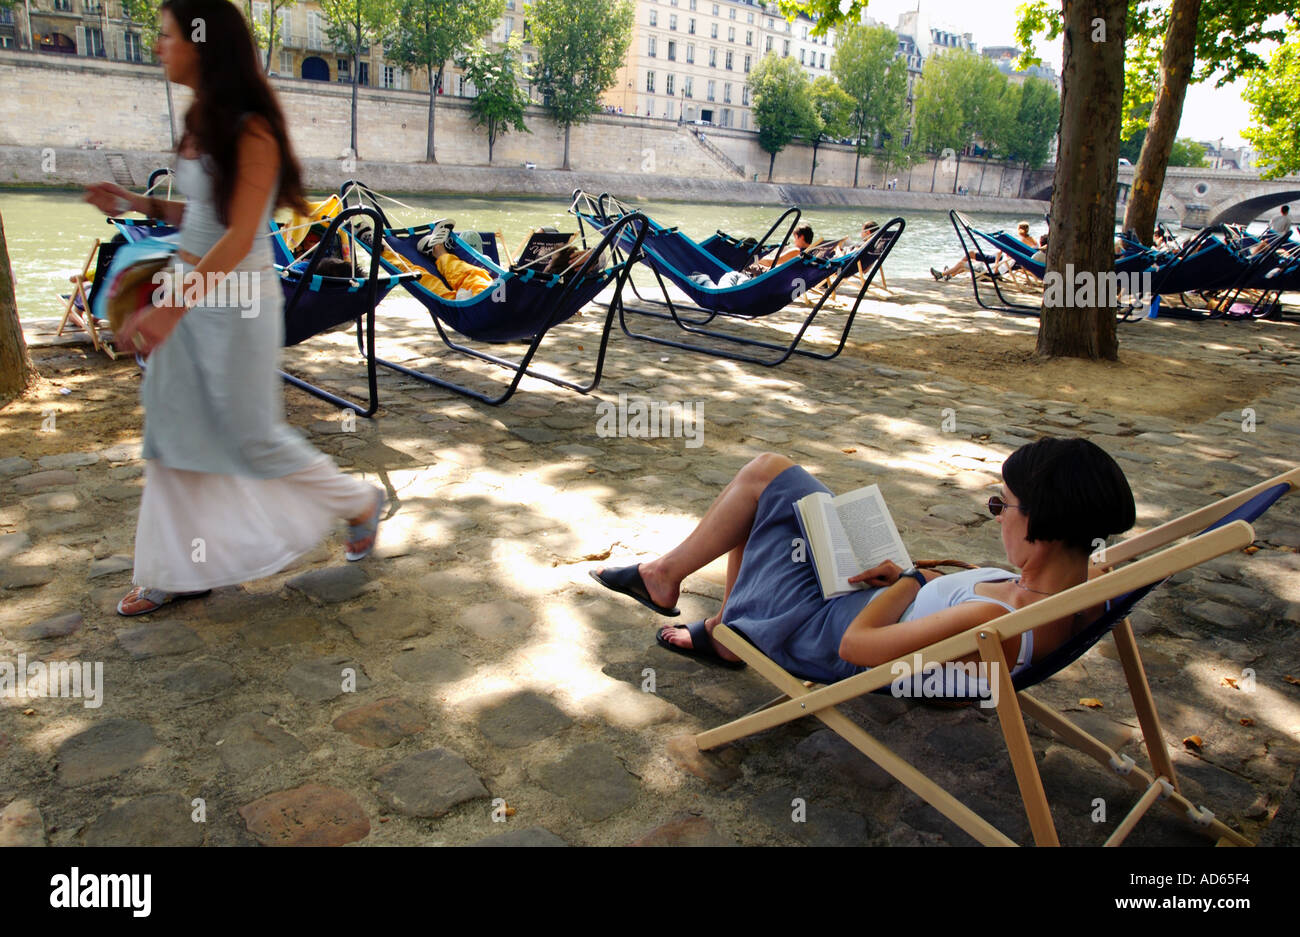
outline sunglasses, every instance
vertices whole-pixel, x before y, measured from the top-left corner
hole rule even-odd
[[[992,516],[997,517],[1005,510],[1009,508],[1015,508],[1023,511],[1020,505],[1013,505],[1006,502],[999,496],[994,495],[988,499],[987,506]]]

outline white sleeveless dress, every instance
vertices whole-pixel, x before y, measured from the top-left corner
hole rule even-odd
[[[283,298],[268,239],[259,235],[249,253],[236,268],[239,303],[191,307],[164,343],[150,355],[141,393],[146,414],[144,435],[145,483],[136,532],[134,583],[176,593],[241,583],[275,573],[314,548],[340,518],[368,515],[376,497],[373,486],[346,475],[284,421],[281,380],[277,373],[283,334]],[[188,198],[180,229],[180,249],[202,258],[225,233],[213,203],[209,161],[179,158],[175,185]],[[264,233],[276,198],[273,192],[258,230]]]

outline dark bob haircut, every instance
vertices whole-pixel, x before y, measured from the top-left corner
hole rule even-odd
[[[1007,486],[1019,501],[1028,521],[1027,540],[1063,541],[1070,548],[1087,553],[1096,549],[1096,541],[1130,530],[1136,519],[1134,498],[1126,478],[1116,461],[1093,442],[1080,438],[1045,438],[1020,447],[1003,463],[1002,476]]]

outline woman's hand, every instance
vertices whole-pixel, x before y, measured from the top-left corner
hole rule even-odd
[[[158,306],[151,305],[145,307],[128,317],[118,335],[114,336],[114,340],[119,349],[128,352],[137,352],[146,358],[168,338],[186,311],[185,307],[172,305]]]
[[[898,581],[902,572],[901,567],[891,560],[886,560],[874,567],[847,579],[850,584],[861,582],[873,587],[889,586]]]
[[[134,210],[134,195],[122,186],[109,182],[99,182],[86,187],[83,199],[107,215],[114,216],[120,215],[128,211]]]

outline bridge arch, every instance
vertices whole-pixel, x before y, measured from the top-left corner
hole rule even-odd
[[[1286,191],[1275,189],[1256,192],[1243,199],[1235,196],[1214,205],[1209,214],[1208,225],[1229,223],[1247,224],[1269,210],[1300,199],[1300,187]]]

